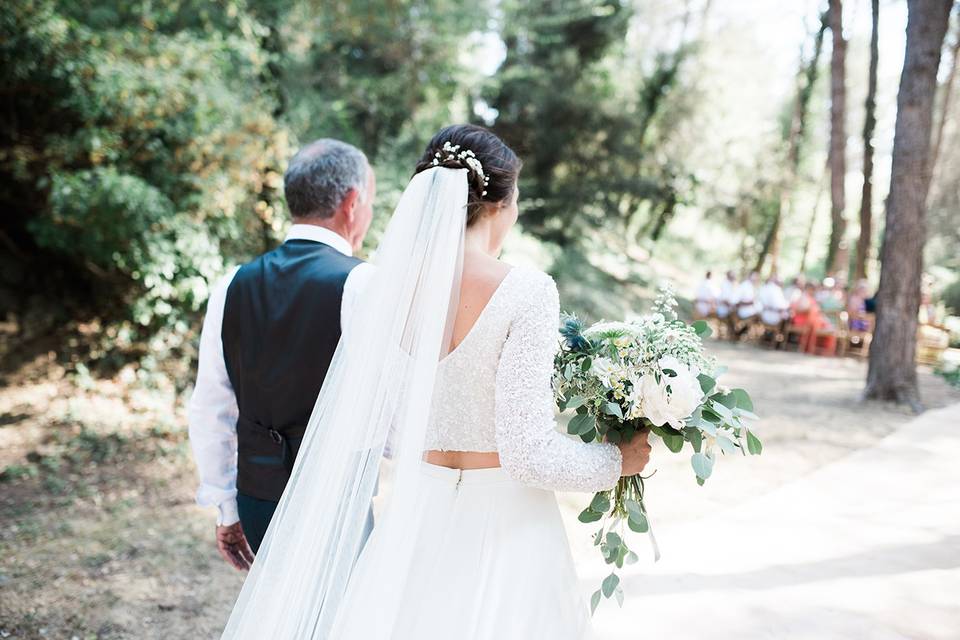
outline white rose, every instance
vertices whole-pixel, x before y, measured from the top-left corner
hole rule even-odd
[[[638,395],[643,415],[655,425],[660,426],[666,423],[677,429],[682,429],[684,422],[703,401],[703,394],[695,370],[690,369],[671,356],[667,356],[658,361],[661,369],[669,369],[677,374],[674,376],[662,375],[659,384],[653,374],[646,374],[641,377],[634,389],[634,394]]]

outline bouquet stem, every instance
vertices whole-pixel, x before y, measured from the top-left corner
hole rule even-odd
[[[614,493],[613,515],[629,523],[631,530],[648,533],[655,561],[659,561],[661,555],[657,541],[650,524],[644,500],[645,478],[637,473],[637,475],[622,477],[619,481]]]

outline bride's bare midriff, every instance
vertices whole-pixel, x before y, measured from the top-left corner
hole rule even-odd
[[[425,452],[423,458],[427,463],[448,468],[464,470],[494,468],[500,467],[499,455],[495,452],[463,452],[430,450]]]

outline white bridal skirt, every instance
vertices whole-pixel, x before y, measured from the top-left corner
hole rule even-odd
[[[350,602],[350,606],[367,609],[367,616],[351,615],[350,632],[339,637],[354,639],[381,638],[396,640],[580,640],[589,636],[589,612],[581,596],[564,527],[553,492],[531,488],[513,480],[500,468],[461,471],[424,463],[421,467],[419,503],[409,516],[414,520],[403,527],[414,534],[413,558],[403,584],[393,586],[403,589],[398,615],[386,633],[377,615],[376,602]],[[376,579],[377,568],[364,561],[376,545],[387,544],[375,528],[350,581]]]

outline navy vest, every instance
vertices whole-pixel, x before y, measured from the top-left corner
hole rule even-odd
[[[240,268],[227,289],[221,336],[226,367],[238,404],[238,468],[237,487],[239,492],[259,499],[278,501],[284,489],[308,421],[341,335],[340,315],[344,285],[351,270],[361,262],[319,242],[298,239],[288,241]]]

